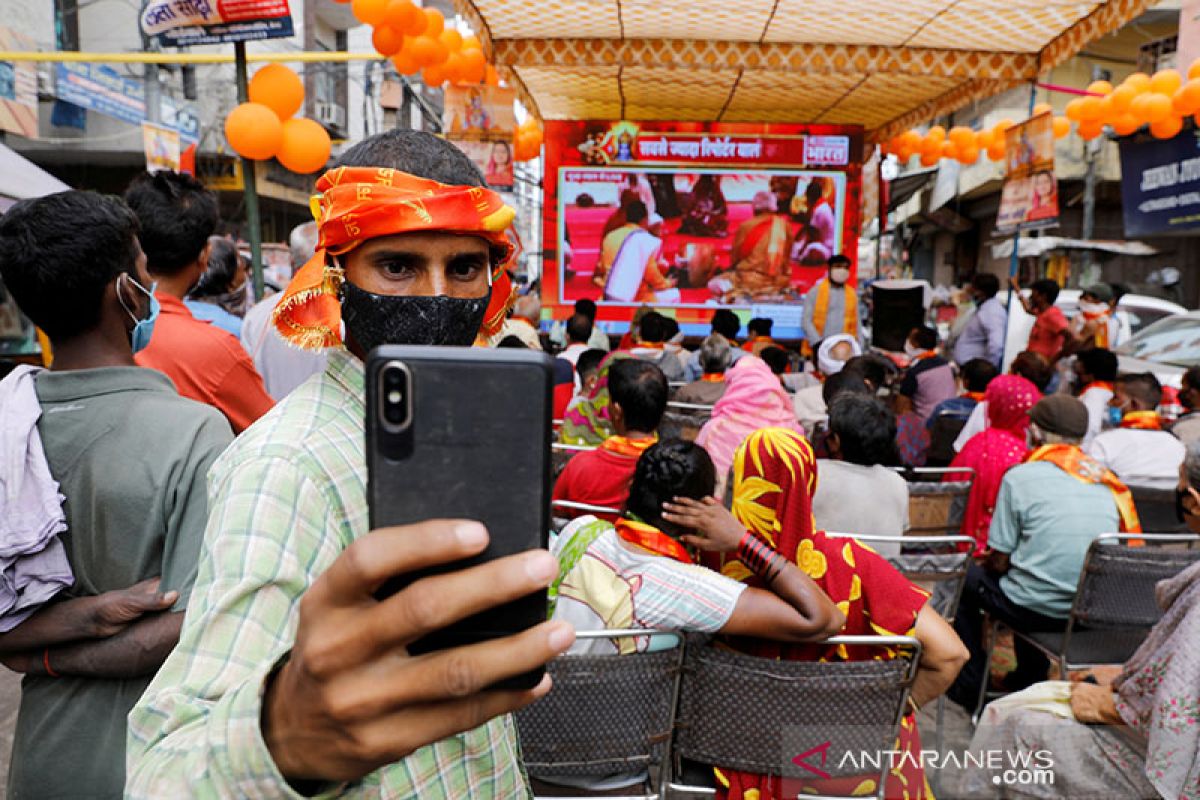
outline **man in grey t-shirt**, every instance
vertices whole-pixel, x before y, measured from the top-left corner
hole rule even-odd
[[[828,436],[825,442],[831,458],[818,460],[818,484],[813,503],[814,518],[818,529],[862,535],[902,537],[909,525],[907,484],[903,478],[882,464],[895,461],[896,426],[893,415],[879,399],[861,393],[842,393],[831,399]],[[871,546],[885,556],[899,554],[899,545],[876,546],[873,542]]]
[[[207,513],[205,478],[209,466],[233,439],[229,424],[218,410],[180,397],[166,375],[136,366],[133,351],[148,342],[156,310],[132,212],[118,199],[85,192],[68,192],[18,203],[0,221],[0,276],[24,312],[51,338],[54,366],[36,377],[36,391],[43,413],[37,427],[52,475],[60,483],[68,529],[62,536],[75,584],[0,639],[0,659],[25,674],[8,785],[9,798],[120,798],[124,791],[126,716],[178,639],[184,608],[197,570]]]

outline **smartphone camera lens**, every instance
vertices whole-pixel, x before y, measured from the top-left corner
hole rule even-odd
[[[405,366],[399,362],[391,362],[382,369],[380,377],[380,408],[385,427],[393,431],[405,429],[410,421],[410,408],[409,404],[410,390],[409,384],[410,374]]]

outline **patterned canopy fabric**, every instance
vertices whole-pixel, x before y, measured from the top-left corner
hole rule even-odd
[[[717,4],[677,0],[454,0],[460,12],[475,24],[497,64],[508,71],[525,105],[543,119],[708,120],[730,122],[811,122],[864,125],[873,140],[882,140],[910,126],[1033,79],[1144,12],[1151,0],[909,0],[885,3],[862,0],[723,0]]]

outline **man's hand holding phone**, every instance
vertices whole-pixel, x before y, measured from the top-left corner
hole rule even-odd
[[[299,623],[291,657],[268,681],[261,723],[265,741],[279,770],[291,782],[351,782],[420,748],[532,703],[550,690],[549,676],[529,691],[483,691],[493,683],[537,668],[569,649],[575,632],[566,622],[545,622],[515,635],[411,657],[405,646],[456,621],[546,588],[557,574],[557,561],[545,550],[529,551],[459,570],[421,578],[387,599],[377,600],[374,593],[389,578],[476,556],[487,547],[488,533],[480,523],[460,520],[433,520],[413,525],[378,529],[351,544],[300,600]]]

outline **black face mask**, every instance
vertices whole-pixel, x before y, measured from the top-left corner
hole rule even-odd
[[[384,344],[466,346],[473,344],[483,321],[490,298],[490,291],[482,297],[465,299],[442,296],[395,296],[370,293],[345,280],[341,286],[342,316],[348,333],[365,352]]]

